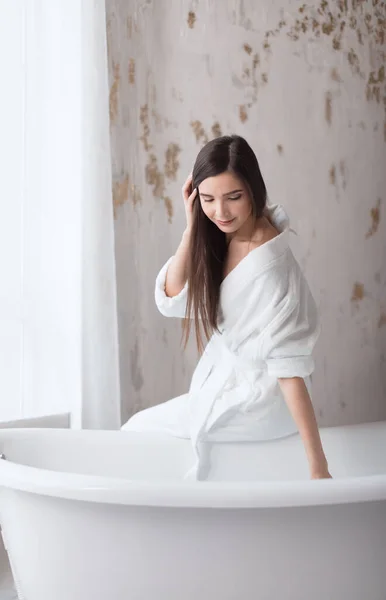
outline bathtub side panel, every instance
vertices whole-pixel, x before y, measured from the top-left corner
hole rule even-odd
[[[131,600],[201,600],[249,598],[258,590],[262,598],[285,598],[289,600],[323,600],[327,597],[342,600],[384,600],[386,577],[383,563],[386,552],[386,502],[320,507],[281,509],[218,510],[212,509],[170,509],[111,506],[55,499],[2,489],[0,497],[0,509],[8,549],[18,577],[21,593],[30,600],[98,600],[127,598],[130,593]]]

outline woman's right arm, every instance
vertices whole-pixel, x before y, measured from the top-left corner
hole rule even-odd
[[[173,297],[178,295],[182,291],[186,284],[188,275],[187,274],[188,263],[190,243],[190,232],[185,229],[180,244],[175,254],[168,267],[165,285],[165,292],[168,297]]]
[[[175,254],[168,267],[165,285],[165,292],[167,296],[171,298],[178,295],[184,288],[186,284],[188,275],[188,264],[190,248],[190,244],[192,225],[192,209],[194,200],[197,194],[197,189],[192,190],[192,175],[190,174],[185,183],[182,189],[182,193],[185,207],[187,225],[182,237],[180,244]]]
[[[192,226],[192,208],[193,202],[197,194],[196,190],[192,192],[191,188],[192,178],[190,175],[182,188],[187,221],[187,225],[182,237],[181,242],[174,256],[168,260],[161,270],[156,279],[155,290],[155,299],[158,309],[164,316],[169,317],[185,318],[186,312],[188,289],[187,283],[188,275],[188,264],[190,248],[190,241]]]

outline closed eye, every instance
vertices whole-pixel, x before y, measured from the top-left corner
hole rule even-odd
[[[204,202],[212,202],[213,200],[214,199],[208,196],[203,196],[205,195],[201,194],[201,198],[203,198]],[[230,196],[228,196],[227,199],[230,200],[237,200],[241,198],[242,196],[242,194],[238,194],[240,195]]]

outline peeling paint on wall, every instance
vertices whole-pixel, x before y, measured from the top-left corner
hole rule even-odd
[[[150,129],[149,124],[149,109],[147,103],[141,107],[140,112],[140,121],[142,125],[143,129],[143,133],[140,139],[143,142],[145,151],[147,152],[152,149],[152,145],[149,142]]]
[[[342,80],[338,72],[337,68],[333,67],[331,70],[331,79],[336,82],[341,83],[342,81]]]
[[[136,18],[131,15],[127,17],[126,24],[126,28],[128,39],[132,39],[133,35],[133,33],[139,33],[139,29],[138,24]]]
[[[284,30],[290,40],[296,43],[308,35],[307,43],[322,37],[330,38],[333,50],[346,57],[353,74],[368,82],[364,89],[366,97],[369,102],[384,103],[384,139],[386,143],[386,86],[385,71],[386,53],[385,49],[386,29],[386,2],[372,0],[371,13],[365,11],[369,9],[367,2],[359,1],[330,3],[326,0],[321,0],[316,6],[304,4],[297,10],[301,18],[288,19],[293,22],[287,26],[287,21],[280,20],[277,27],[266,32],[263,45],[264,49],[271,52],[271,42]],[[374,68],[366,75],[365,67],[356,51],[352,46],[348,46],[350,35],[345,35],[346,29],[354,31],[360,45],[367,45],[373,57]],[[332,67],[331,77],[334,81],[341,82],[336,67]],[[326,97],[326,120],[330,124],[330,100]]]
[[[208,137],[203,127],[201,122],[197,120],[190,122],[190,124],[196,138],[196,141],[205,144],[209,141]]]
[[[118,111],[118,91],[120,83],[120,64],[113,64],[113,83],[110,89],[109,104],[110,120],[110,124],[114,124],[117,117]]]
[[[356,282],[353,287],[353,290],[351,300],[353,302],[358,302],[362,300],[363,300],[364,296],[365,296],[364,285],[361,283]]]
[[[174,143],[170,143],[167,148],[165,155],[165,166],[164,168],[166,177],[173,180],[176,180],[178,171],[180,164],[178,159],[181,149],[178,144]]]
[[[146,181],[153,189],[153,196],[157,198],[161,198],[164,194],[165,186],[164,174],[159,170],[157,158],[154,154],[149,154],[147,163],[145,167],[145,173]]]
[[[241,105],[239,108],[239,117],[241,122],[244,123],[248,118],[248,116],[245,105]]]
[[[126,203],[128,199],[129,187],[129,176],[126,174],[122,179],[113,182],[113,201],[114,215],[116,218],[117,209],[125,203]]]
[[[135,60],[132,58],[130,58],[129,63],[128,72],[129,82],[131,85],[135,84]]]
[[[113,181],[113,189],[112,187],[113,200],[114,218],[117,218],[118,214],[118,209],[129,201],[130,201],[134,207],[142,201],[141,193],[137,186],[137,185],[130,183],[130,179],[128,174],[126,174],[117,180]]]
[[[222,132],[220,124],[217,122],[215,122],[212,127],[212,133],[214,138],[220,137],[222,136]]]
[[[189,28],[193,29],[196,21],[196,16],[194,12],[190,11],[188,15],[188,19],[187,20]]]
[[[173,205],[171,198],[167,196],[164,196],[163,198],[165,205],[168,217],[169,224],[170,223],[172,223],[173,215],[174,212]]]
[[[378,198],[377,205],[373,208],[371,209],[370,214],[372,222],[371,226],[366,235],[367,239],[372,236],[377,232],[380,222],[380,214],[381,200],[382,199]]]
[[[165,152],[165,156],[164,173],[160,169],[157,156],[154,150],[154,145],[150,142],[151,133],[149,121],[149,106],[146,104],[141,107],[140,114],[140,120],[142,127],[142,134],[139,138],[142,142],[147,155],[147,160],[145,166],[145,181],[152,189],[153,197],[164,202],[165,207],[168,218],[168,222],[171,223],[173,216],[173,205],[170,197],[165,195],[166,188],[165,177],[171,180],[176,180],[179,167],[179,155],[181,150],[178,144],[170,142]],[[156,123],[163,120],[153,108],[152,115],[155,119]],[[156,98],[156,94],[153,89],[152,101],[155,102]]]

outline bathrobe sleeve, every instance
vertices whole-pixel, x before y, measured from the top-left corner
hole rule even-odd
[[[312,353],[320,332],[320,325],[317,308],[313,297],[307,283],[298,266],[294,266],[289,274],[288,278],[284,278],[282,301],[277,307],[273,307],[272,321],[267,327],[264,333],[263,352],[269,374],[278,378],[307,377],[314,371],[314,362]]]
[[[165,317],[173,317],[184,318],[185,316],[187,300],[187,283],[179,294],[173,297],[168,297],[165,292],[165,287],[167,271],[173,257],[171,257],[161,269],[156,279],[155,290],[155,301],[158,309]]]

